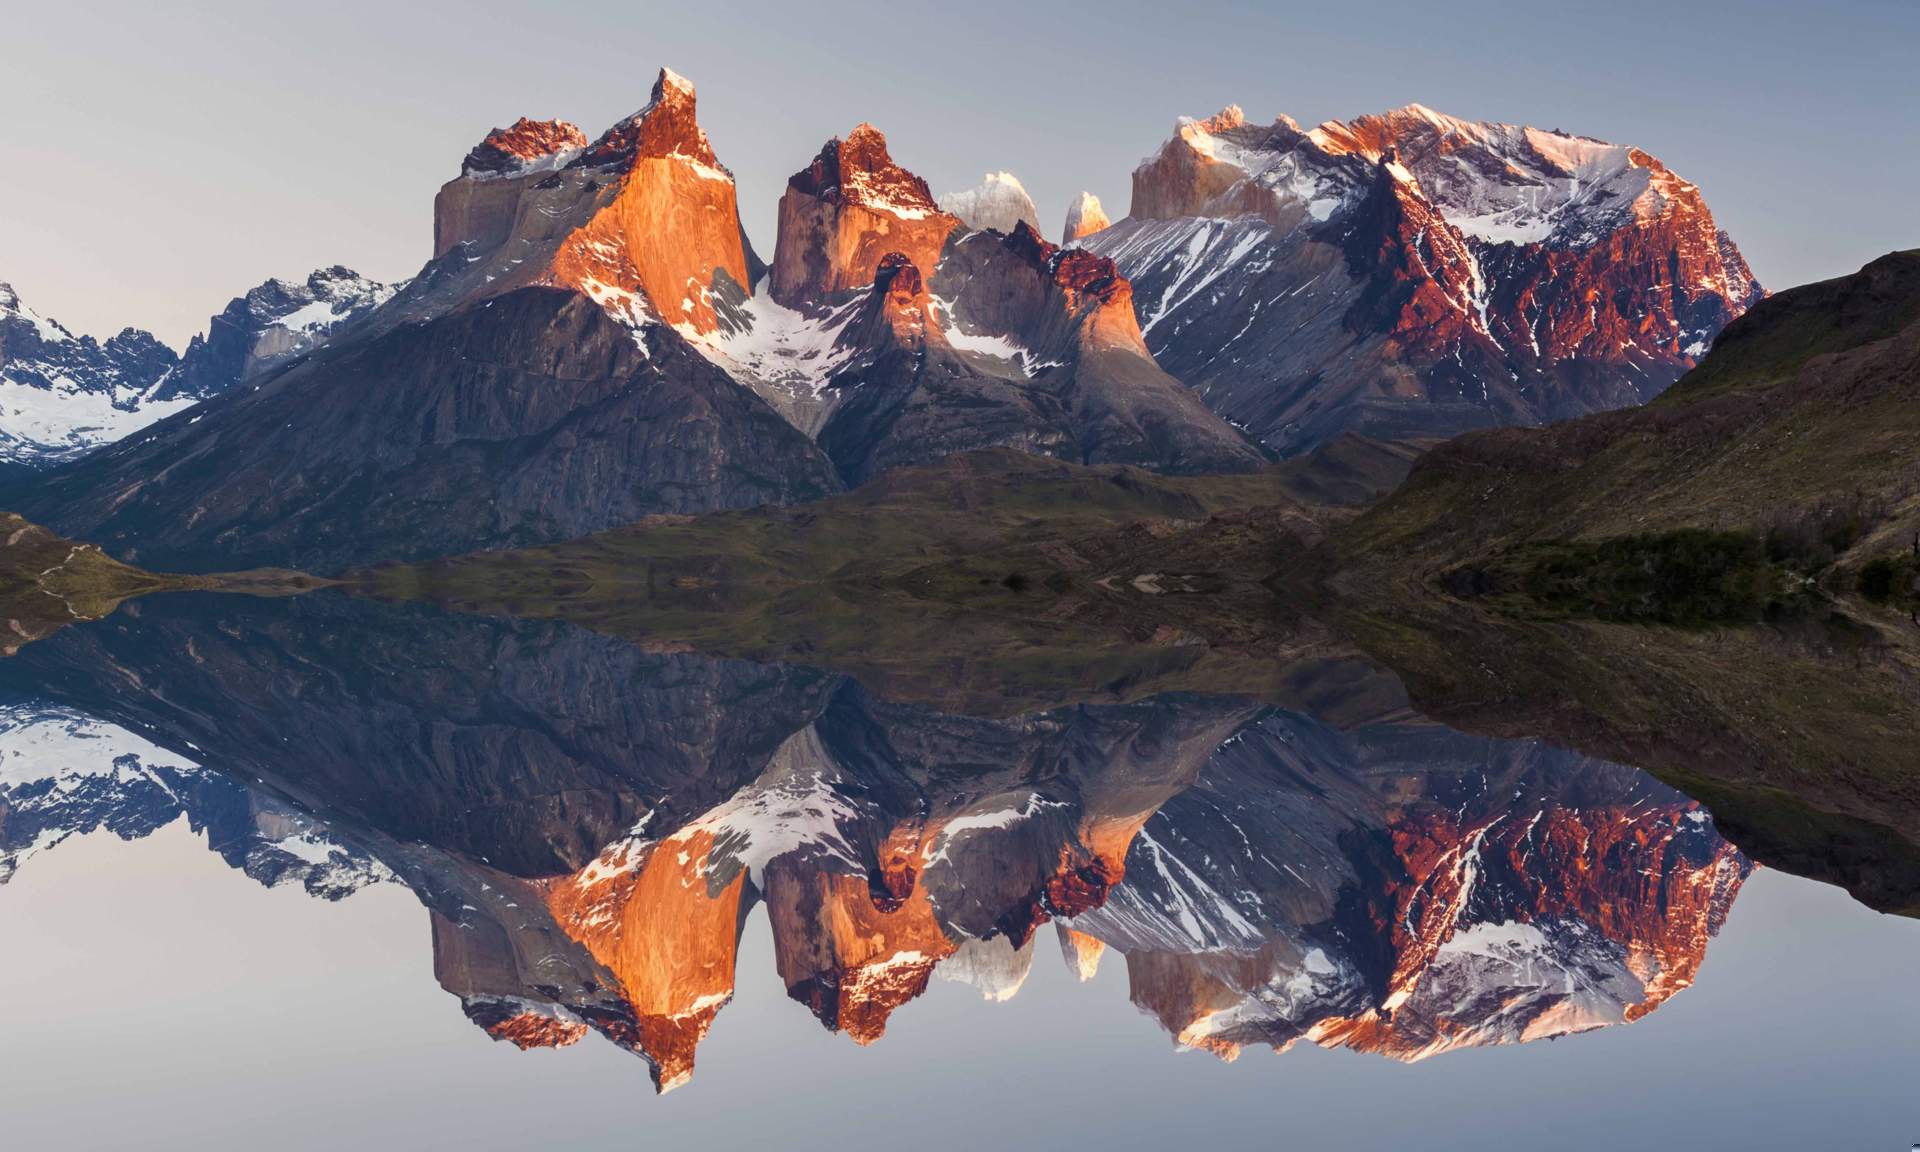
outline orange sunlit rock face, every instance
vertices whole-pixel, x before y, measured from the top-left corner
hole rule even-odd
[[[960,221],[938,208],[924,180],[893,163],[884,136],[869,124],[861,124],[844,138],[831,139],[808,167],[791,178],[779,206],[778,238],[771,273],[771,291],[775,300],[790,307],[804,307],[871,283],[883,257],[897,252],[922,271],[935,268],[944,242]]]
[[[684,1082],[692,1073],[695,1051],[720,1009],[731,996],[746,874],[740,870],[725,884],[711,885],[706,866],[714,842],[711,832],[696,830],[635,850],[615,849],[616,858],[606,858],[547,888],[548,905],[556,924],[613,973],[633,1013],[632,1033],[615,1037],[641,1050],[651,1062],[662,1090]]]
[[[769,864],[765,882],[767,907],[774,935],[777,968],[792,998],[805,1004],[829,1028],[844,1032],[864,1046],[884,1034],[888,1017],[898,1007],[924,992],[935,966],[954,950],[923,890],[918,887],[890,908],[881,908],[866,877],[812,870],[784,857]]]
[[[574,163],[586,169],[607,172],[618,182],[612,199],[561,243],[552,263],[551,280],[601,297],[611,292],[638,295],[664,322],[710,333],[718,323],[711,298],[723,275],[735,290],[751,290],[733,177],[720,165],[696,117],[693,85],[663,69],[647,108],[610,129]]]
[[[742,295],[751,288],[747,250],[739,221],[735,185],[697,121],[695,88],[686,80],[663,68],[647,105],[589,143],[576,127],[559,122],[522,120],[510,129],[497,130],[471,152],[460,177],[444,186],[436,201],[435,258],[461,250],[472,267],[456,266],[444,291],[472,300],[535,284],[580,290],[630,325],[651,318],[706,334],[716,328],[715,296]]]

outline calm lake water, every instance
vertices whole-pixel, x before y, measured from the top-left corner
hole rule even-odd
[[[1920,923],[1868,910],[1841,889],[1754,864],[1697,803],[1643,772],[1533,740],[1491,740],[1430,723],[1371,680],[1319,693],[1311,711],[1250,696],[1071,692],[960,712],[830,672],[653,650],[563,625],[516,623],[326,597],[284,603],[178,595],[58,632],[0,666],[0,984],[13,993],[0,1055],[0,1111],[10,1147],[318,1148],[1022,1146],[1070,1141],[1113,1147],[1572,1147],[1904,1148],[1920,1136],[1920,999],[1911,986]]]

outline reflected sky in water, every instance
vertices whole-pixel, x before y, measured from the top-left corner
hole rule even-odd
[[[1609,1148],[1650,1136],[1712,1148],[1899,1147],[1913,1121],[1910,1088],[1920,1064],[1910,1040],[1920,1022],[1909,970],[1920,926],[1864,910],[1835,888],[1764,870],[1749,881],[1694,987],[1639,1023],[1552,1043],[1458,1053],[1412,1066],[1304,1045],[1278,1057],[1258,1050],[1227,1066],[1199,1052],[1174,1052],[1154,1022],[1131,1009],[1118,965],[1083,986],[1047,955],[1012,1002],[991,1004],[966,985],[936,981],[873,1050],[829,1034],[783,995],[763,915],[755,914],[742,939],[740,989],[702,1049],[700,1076],[685,1089],[656,1099],[630,1057],[605,1043],[523,1054],[474,1030],[433,982],[421,909],[401,888],[378,885],[336,905],[313,900],[296,888],[264,889],[227,868],[180,824],[131,844],[97,833],[36,861],[0,893],[9,944],[0,954],[4,985],[59,991],[14,998],[0,1058],[0,1096],[17,1146],[203,1148],[338,1149],[343,1146],[506,1147],[532,1142],[594,1147],[703,1146],[829,1148],[903,1141],[931,1150],[1059,1138],[1113,1147],[1153,1147],[1200,1137],[1217,1146],[1500,1147],[1521,1134],[1568,1148]]]
[[[26,1147],[587,1146],[965,1147],[1038,1138],[1149,1148],[1202,1138],[1219,1146],[1488,1147],[1525,1139],[1584,1149],[1658,1137],[1705,1147],[1897,1146],[1908,1137],[1920,1011],[1908,977],[1920,925],[1749,859],[1697,802],[1647,773],[1536,739],[1467,734],[1422,718],[1387,672],[1320,656],[1225,695],[1028,679],[1018,699],[967,689],[964,707],[927,699],[938,670],[909,669],[908,690],[822,668],[724,660],[553,623],[504,620],[325,596],[292,601],[166,596],[37,641],[0,666],[0,985],[16,991],[0,1056],[0,1115]]]

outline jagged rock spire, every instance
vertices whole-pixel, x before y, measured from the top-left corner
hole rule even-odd
[[[1069,206],[1062,235],[1062,244],[1071,244],[1084,237],[1108,228],[1111,222],[1102,207],[1100,200],[1090,192],[1082,191]]]
[[[845,137],[829,140],[809,166],[791,177],[780,204],[779,230],[772,270],[773,299],[792,308],[816,305],[836,294],[870,285],[883,256],[898,251],[918,269],[933,269],[946,238],[961,222],[936,205],[924,180],[893,162],[884,136],[870,124],[862,123]]]

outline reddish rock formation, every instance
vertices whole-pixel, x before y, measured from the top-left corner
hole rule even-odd
[[[695,91],[690,83],[663,68],[647,108],[610,129],[574,162],[575,166],[617,172],[617,195],[563,241],[553,260],[550,279],[601,296],[629,293],[643,297],[661,320],[707,333],[718,325],[712,297],[723,275],[734,292],[751,286],[732,175],[721,166],[695,117]]]
[[[989,236],[970,237],[956,244],[951,270],[943,275],[941,287],[954,299],[955,315],[972,329],[1010,336],[1042,359],[1057,361],[1100,350],[1123,350],[1150,361],[1134,310],[1131,284],[1118,272],[1113,260],[1084,249],[1055,247],[1023,222],[1004,238]]]
[[[506,1011],[497,1016],[488,1014],[484,1005],[469,1008],[469,1016],[495,1039],[510,1042],[523,1051],[539,1048],[555,1048],[569,1046],[586,1035],[589,1026],[583,1021],[563,1016],[554,1011],[531,1007]]]
[[[892,162],[883,134],[864,122],[843,138],[830,140],[807,168],[791,177],[780,203],[778,236],[771,274],[772,298],[790,308],[816,304],[831,295],[870,284],[883,256],[896,251],[920,269],[934,269],[947,236],[960,222],[937,207],[925,181]]]
[[[1349,429],[1387,436],[1442,436],[1486,425],[1538,423],[1649,400],[1699,360],[1719,330],[1763,295],[1732,242],[1717,228],[1699,190],[1640,149],[1521,126],[1463,121],[1416,106],[1305,131],[1286,117],[1255,126],[1236,110],[1179,124],[1171,141],[1136,169],[1130,218],[1086,238],[1084,245],[1114,257],[1134,286],[1152,350],[1163,367],[1206,396],[1211,407],[1282,452],[1301,451]]]
[[[618,846],[577,875],[549,885],[547,899],[556,924],[614,974],[632,1011],[631,1023],[614,1037],[643,1053],[653,1067],[656,1083],[665,1092],[692,1076],[696,1048],[731,995],[746,874],[740,870],[726,883],[709,882],[708,861],[714,835],[703,829],[683,833],[655,845],[633,848]]]
[[[864,1046],[882,1037],[888,1017],[896,1008],[924,992],[935,965],[955,950],[923,889],[916,887],[905,899],[876,901],[865,877],[820,871],[793,857],[782,857],[769,864],[765,881],[767,907],[774,935],[777,968],[792,998],[805,1004],[828,1028],[844,1032]]]
[[[872,292],[862,305],[859,313],[841,333],[842,344],[868,351],[921,348],[929,341],[944,345],[945,338],[937,321],[920,269],[903,253],[891,252],[883,256],[874,270]]]
[[[1465,239],[1422,194],[1416,180],[1389,149],[1378,162],[1372,188],[1349,225],[1346,244],[1349,263],[1366,285],[1358,301],[1349,308],[1349,323],[1362,332],[1386,331],[1392,341],[1418,352],[1474,344],[1477,351],[1499,355],[1485,328],[1486,287],[1481,280],[1479,266]]]
[[[585,148],[589,140],[577,126],[561,120],[538,120],[522,117],[509,127],[494,129],[469,152],[462,165],[462,175],[514,175],[536,167],[553,168],[567,160]]]
[[[718,325],[714,304],[719,299],[742,296],[751,282],[750,259],[739,221],[734,182],[697,122],[695,89],[688,81],[663,68],[645,108],[611,127],[589,146],[572,125],[522,120],[513,129],[497,130],[470,154],[461,176],[444,187],[436,202],[436,259],[461,248],[467,262],[426,278],[432,287],[408,300],[392,319],[435,314],[458,304],[531,285],[562,286],[582,291],[630,326],[651,318],[706,334]]]

